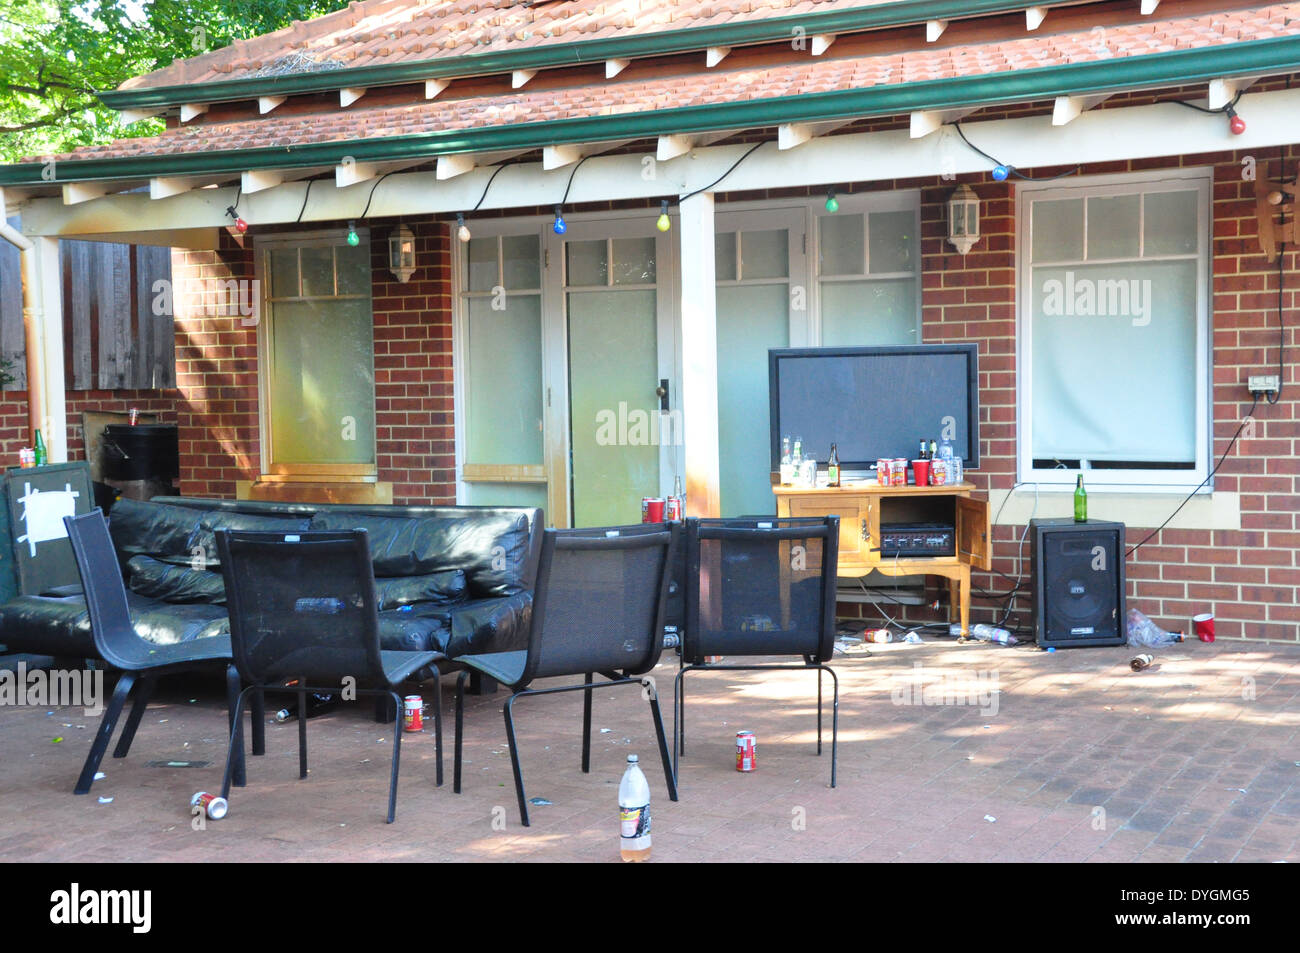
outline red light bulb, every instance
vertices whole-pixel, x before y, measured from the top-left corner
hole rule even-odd
[[[1229,117],[1229,127],[1232,134],[1237,135],[1243,134],[1246,130],[1246,123],[1236,112],[1229,107],[1226,112]]]
[[[248,223],[241,218],[236,218],[235,225],[236,230],[242,234],[248,230]]]

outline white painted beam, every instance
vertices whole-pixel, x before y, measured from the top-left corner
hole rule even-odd
[[[145,119],[152,118],[160,114],[162,110],[150,109],[127,109],[120,111],[119,115],[125,124],[131,124]]]
[[[837,37],[836,34],[819,34],[812,37],[811,46],[811,54],[814,56],[819,56],[825,53],[835,41]]]
[[[450,86],[450,80],[444,79],[431,79],[425,81],[425,90],[424,95],[425,99],[435,99]]]
[[[973,142],[991,154],[1013,158],[1022,171],[1048,166],[1081,165],[1221,152],[1227,139],[1222,123],[1188,123],[1186,107],[1168,102],[1088,110],[1065,127],[1053,126],[1040,115],[973,121],[963,127]],[[722,183],[728,192],[801,187],[821,189],[831,183],[874,182],[949,174],[988,173],[991,163],[966,147],[951,129],[915,140],[906,128],[819,137],[792,151],[764,146],[735,168]],[[91,202],[66,207],[57,197],[31,198],[28,191],[9,188],[5,194],[11,203],[20,202],[25,234],[117,240],[111,236],[175,232],[178,247],[183,230],[222,229],[229,221],[223,210],[235,200],[236,188],[197,189],[154,203],[142,192],[111,194]],[[653,200],[706,187],[724,173],[751,147],[743,142],[704,147],[697,140],[690,153],[679,155],[653,179],[642,177],[644,154],[594,156],[574,179],[570,203]],[[432,170],[392,175],[374,194],[371,217],[453,214],[476,205],[495,169],[477,168],[470,173],[440,183]],[[1295,143],[1295,116],[1300,114],[1299,88],[1246,93],[1241,106],[1250,126],[1230,144],[1236,150],[1257,150]],[[500,171],[481,208],[492,211],[536,208],[540,195],[559,195],[568,172],[544,172],[539,162],[515,163]],[[294,223],[303,207],[303,188],[287,184],[241,199],[243,217],[260,224]],[[316,182],[303,222],[347,220],[356,216],[369,186],[353,192],[333,190],[328,182]]]
[[[1141,5],[1140,9],[1141,15],[1146,16],[1154,14],[1159,6],[1161,0],[1141,0]]]
[[[932,43],[937,42],[947,29],[949,20],[928,20],[926,26],[926,38],[927,42]]]
[[[1048,8],[1045,6],[1034,6],[1026,9],[1026,27],[1028,31],[1035,31],[1041,26],[1047,15]]]
[[[1108,98],[1110,94],[1100,94],[1091,96],[1057,96],[1054,103],[1052,123],[1056,126],[1065,125],[1078,117],[1084,112],[1095,107]]]
[[[58,240],[42,237],[33,240],[39,291],[39,332],[41,340],[40,359],[42,395],[42,433],[46,441],[49,464],[67,462],[67,414],[64,369],[64,343],[62,297],[62,277]]]
[[[155,177],[150,179],[149,188],[150,198],[156,201],[184,193],[207,184],[207,180],[198,180],[188,177]]]
[[[347,87],[339,89],[339,97],[340,107],[348,107],[360,99],[368,92],[368,88],[364,87]]]
[[[680,406],[687,409],[681,414],[685,463],[685,486],[689,517],[720,517],[720,470],[718,398],[714,201],[714,193],[704,192],[685,199],[679,204],[680,226],[674,231],[680,243],[680,283],[679,298],[683,362]]]
[[[335,184],[337,188],[343,188],[372,179],[381,174],[379,163],[357,162],[353,161],[339,164],[335,166]]]
[[[180,119],[182,123],[188,122],[209,111],[209,104],[205,103],[199,103],[197,104],[182,104],[180,111]]]
[[[1220,109],[1230,104],[1240,94],[1261,78],[1255,77],[1218,78],[1210,80],[1208,87],[1208,109]]]
[[[62,188],[62,200],[65,205],[76,205],[102,197],[108,194],[108,188],[92,183],[75,183],[65,183]]]
[[[685,135],[670,135],[660,136],[657,143],[656,156],[657,161],[667,161],[688,153],[693,150],[710,144],[733,135],[735,130]]]
[[[512,74],[512,88],[517,89],[521,88],[534,78],[538,70],[514,70]]]
[[[711,69],[721,63],[731,52],[731,47],[709,47],[706,51],[706,66]]]
[[[241,174],[241,190],[247,194],[251,194],[273,188],[284,183],[288,177],[287,171],[250,169]]]
[[[611,79],[617,76],[630,65],[630,59],[619,59],[607,59],[605,63],[605,75],[607,79]]]
[[[589,150],[583,146],[575,145],[544,146],[543,153],[542,166],[543,170],[551,170],[561,168],[577,162],[589,154]]]
[[[474,156],[469,154],[461,155],[444,155],[437,158],[436,177],[439,181],[450,179],[469,172],[478,166]]]
[[[916,139],[924,138],[941,128],[944,124],[957,121],[974,110],[968,108],[962,109],[935,111],[915,111],[910,114],[909,134],[911,138]]]
[[[287,100],[287,96],[258,96],[258,104],[259,114],[264,115],[271,112]]]
[[[848,120],[818,123],[796,123],[782,124],[778,126],[778,149],[783,150],[793,149],[813,139],[827,134],[835,129],[847,124]]]

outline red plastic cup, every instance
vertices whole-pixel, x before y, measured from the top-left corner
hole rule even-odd
[[[1202,641],[1207,643],[1211,643],[1215,641],[1215,630],[1214,617],[1212,613],[1204,613],[1193,616],[1194,630],[1198,638]]]
[[[929,485],[930,479],[930,460],[912,460],[912,466],[915,476],[915,485],[919,487]]]
[[[644,517],[643,521],[649,523],[660,523],[664,521],[665,499],[661,498],[651,498],[644,501]]]

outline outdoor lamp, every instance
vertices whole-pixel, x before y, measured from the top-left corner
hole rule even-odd
[[[979,239],[979,197],[969,185],[962,184],[950,196],[948,202],[948,241],[964,256]]]
[[[389,269],[399,282],[406,283],[416,269],[415,262],[415,236],[407,226],[403,225],[395,229],[391,234],[388,241],[389,251]]]

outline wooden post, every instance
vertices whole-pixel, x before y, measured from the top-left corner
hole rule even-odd
[[[680,205],[680,229],[682,352],[683,356],[681,413],[683,426],[686,474],[685,487],[688,516],[715,517],[720,516],[716,303],[714,235],[714,197],[712,193],[702,193],[683,200]]]
[[[29,379],[29,394],[34,385],[41,388],[41,422],[49,463],[67,463],[67,419],[63,347],[62,281],[58,238],[37,237],[33,239],[38,286],[37,293],[40,304],[38,321],[39,357],[41,372],[40,380],[34,384]]]

